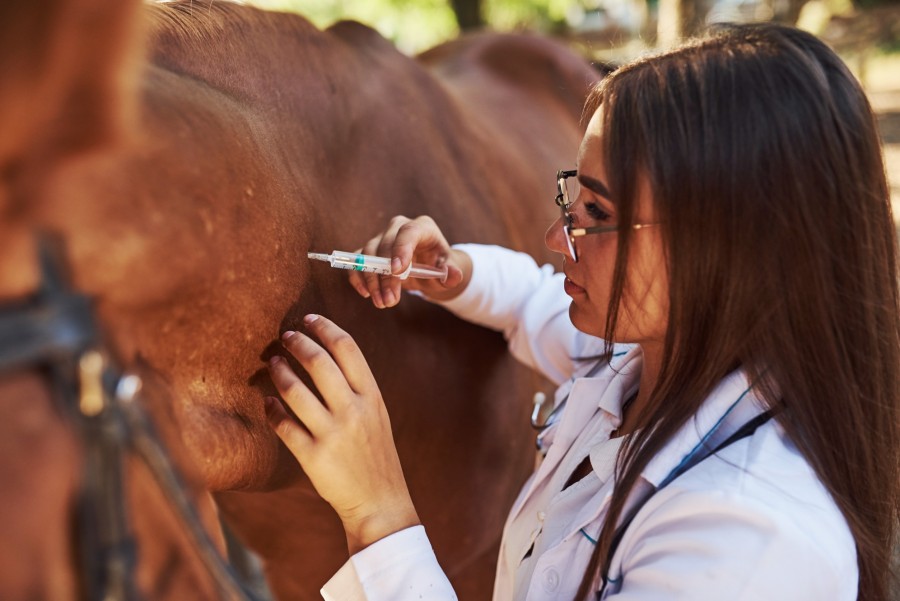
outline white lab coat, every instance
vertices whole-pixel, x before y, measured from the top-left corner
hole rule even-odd
[[[605,598],[619,601],[720,600],[848,601],[856,599],[858,575],[854,540],[841,513],[808,464],[772,419],[753,434],[705,460],[650,497],[629,526],[613,559]],[[503,331],[515,356],[561,385],[554,401],[570,396],[559,420],[543,435],[548,454],[518,496],[505,526],[493,596],[494,600],[572,600],[586,569],[614,487],[613,466],[621,439],[609,439],[610,432],[620,424],[621,403],[637,389],[642,359],[639,347],[617,346],[613,361],[591,377],[583,377],[597,362],[572,360],[600,354],[604,341],[576,331],[568,318],[569,299],[563,292],[562,277],[547,266],[539,268],[529,256],[496,247],[464,245],[475,266],[468,290],[445,306],[466,320]],[[355,554],[321,591],[328,601],[371,600],[448,600],[456,598],[433,553],[422,525],[396,533]],[[739,370],[723,380],[692,419],[643,470],[637,495],[654,489],[718,422],[719,426],[704,443],[714,446],[764,409]],[[589,454],[593,471],[581,481],[563,489],[573,470]]]

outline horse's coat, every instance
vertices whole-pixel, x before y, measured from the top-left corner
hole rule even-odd
[[[313,599],[324,580],[347,556],[339,524],[265,423],[260,399],[274,390],[261,369],[284,329],[297,327],[306,312],[324,313],[350,332],[360,344],[384,393],[411,493],[441,560],[463,599],[488,598],[501,525],[516,492],[532,466],[533,437],[527,425],[529,400],[537,382],[508,357],[501,336],[461,322],[418,299],[406,298],[396,310],[378,311],[352,291],[340,273],[306,261],[305,252],[357,248],[396,214],[433,216],[452,241],[496,242],[543,256],[542,232],[555,217],[553,172],[574,163],[583,97],[597,73],[558,45],[532,36],[474,36],[431,51],[415,61],[402,55],[371,29],[343,22],[322,33],[300,18],[226,4],[186,3],[147,7],[151,56],[139,79],[142,106],[137,138],[126,152],[72,163],[55,175],[32,220],[64,237],[78,288],[97,297],[100,313],[121,359],[166,382],[176,398],[169,410],[193,461],[234,530],[264,558],[273,589],[283,599]]]

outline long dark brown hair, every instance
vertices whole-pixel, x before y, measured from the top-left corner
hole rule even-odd
[[[617,466],[617,484],[599,540],[578,595],[587,599],[605,558],[625,501],[647,463],[695,413],[717,383],[736,367],[743,366],[767,403],[780,411],[776,418],[806,458],[842,512],[856,540],[859,574],[859,600],[885,601],[888,596],[893,531],[897,522],[900,479],[898,404],[900,397],[900,310],[895,233],[876,123],[864,92],[843,63],[826,45],[805,32],[774,25],[729,27],[664,54],[639,60],[614,72],[593,91],[585,112],[590,116],[601,104],[605,165],[620,224],[606,339],[615,340],[616,316],[628,292],[627,266],[632,217],[639,173],[649,178],[666,253],[669,282],[669,322],[660,377],[635,433],[622,448]]]

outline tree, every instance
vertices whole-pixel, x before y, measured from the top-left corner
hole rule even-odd
[[[481,0],[450,0],[450,2],[458,24],[461,31],[465,31],[480,28],[485,24],[481,8]]]
[[[659,0],[657,34],[657,44],[662,47],[672,46],[681,40],[697,33],[702,27],[705,15],[702,0]]]

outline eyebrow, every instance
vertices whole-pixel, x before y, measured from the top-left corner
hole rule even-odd
[[[602,197],[612,202],[610,193],[605,184],[598,180],[591,177],[579,174],[577,177],[578,181],[585,187]]]

